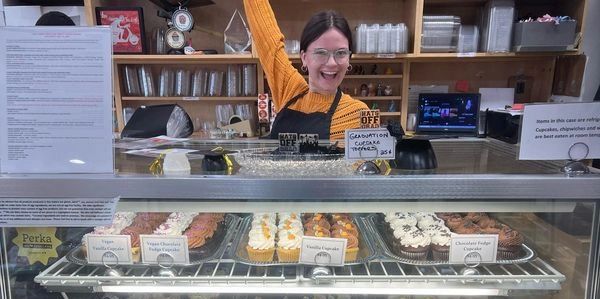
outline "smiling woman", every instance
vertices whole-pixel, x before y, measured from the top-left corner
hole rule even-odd
[[[360,110],[368,109],[365,104],[341,92],[339,87],[347,71],[351,69],[350,58],[352,51],[352,35],[347,22],[342,16],[333,11],[323,11],[312,16],[303,30],[300,45],[303,72],[308,72],[308,84],[302,75],[293,67],[285,51],[284,37],[279,28],[268,0],[243,0],[254,42],[254,46],[264,69],[272,94],[277,114],[270,136],[276,140],[278,133],[300,133],[319,134],[319,139],[342,139],[346,129],[359,128]]]

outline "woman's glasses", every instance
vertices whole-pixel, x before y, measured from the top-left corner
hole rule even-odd
[[[331,51],[326,49],[318,48],[320,49],[315,49],[312,53],[313,60],[317,63],[322,64],[326,64],[329,59],[332,55],[334,57],[334,61],[338,64],[343,64],[348,62],[351,52],[349,49],[339,49]]]

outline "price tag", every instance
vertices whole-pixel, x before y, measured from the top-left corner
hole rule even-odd
[[[345,142],[346,146],[345,151],[345,158],[351,160],[385,159],[395,159],[395,139],[390,134],[388,130],[384,128],[378,129],[358,129],[346,130],[345,135]]]
[[[299,152],[299,148],[298,135],[297,133],[280,133],[278,134],[279,144],[279,151],[282,152]]]
[[[477,265],[483,263],[496,263],[498,240],[498,235],[484,235],[478,234],[476,235],[453,235],[451,238],[451,242],[449,252],[449,259],[450,263],[473,265]]]
[[[374,110],[364,110],[360,111],[360,128],[380,128],[380,112],[379,108]]]
[[[300,256],[299,263],[324,266],[343,266],[345,257],[347,243],[347,239],[339,238],[327,238],[303,236],[300,251]]]
[[[600,158],[600,102],[586,103],[548,104],[525,105],[522,119],[519,154],[519,160],[555,160],[570,159],[575,160]]]
[[[375,54],[376,58],[381,58],[392,59],[397,57],[397,55],[393,53],[380,53],[376,55]]]
[[[319,135],[317,134],[299,134],[299,142],[300,152],[317,152],[318,148],[319,140]]]
[[[169,266],[175,264],[189,264],[188,241],[187,236],[176,236],[154,235],[140,235],[140,239],[142,254],[142,263],[149,264],[157,264],[165,266]]]
[[[87,252],[87,259],[88,263],[93,264],[112,265],[133,264],[130,235],[88,235],[86,236]]]

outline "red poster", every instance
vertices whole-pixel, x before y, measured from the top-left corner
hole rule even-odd
[[[113,53],[119,53],[129,54],[136,53],[145,53],[143,17],[141,8],[112,8],[100,7],[96,9],[97,21],[97,25],[106,25],[111,27],[112,35]]]

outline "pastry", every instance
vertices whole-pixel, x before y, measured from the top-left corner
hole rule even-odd
[[[507,226],[503,226],[498,235],[498,258],[503,259],[512,259],[517,258],[519,253],[521,250],[524,239],[523,235],[517,231]]]
[[[357,258],[359,250],[359,241],[357,237],[345,231],[339,230],[332,234],[333,239],[334,238],[342,238],[347,240],[346,249],[346,253],[344,261],[346,262],[355,261]]]
[[[414,230],[409,233],[403,236],[400,241],[400,252],[401,256],[414,260],[426,260],[429,252],[431,241],[430,237],[421,231],[419,230]]]
[[[278,234],[279,238],[276,251],[277,252],[278,260],[281,262],[298,262],[299,258],[300,251],[300,247],[302,242],[302,234],[298,234],[294,232],[290,231],[280,231]]]
[[[451,236],[449,232],[443,231],[439,231],[435,233],[434,232],[431,236],[431,246],[432,256],[434,260],[439,261],[447,261],[449,258],[449,249],[451,240]]]

